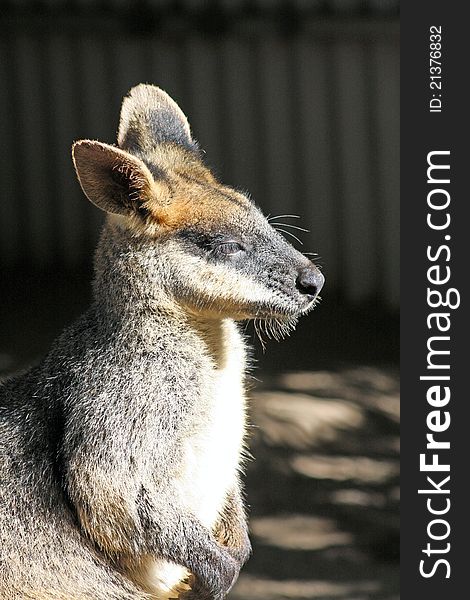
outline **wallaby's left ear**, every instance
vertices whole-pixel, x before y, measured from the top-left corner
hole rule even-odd
[[[76,172],[83,191],[90,201],[101,209],[109,213],[129,215],[133,212],[145,212],[143,204],[156,196],[159,190],[147,166],[138,158],[116,147],[96,141],[82,140],[75,143],[72,148],[72,156]]]
[[[118,143],[119,147],[130,152],[144,156],[154,151],[161,143],[170,142],[194,151],[197,151],[197,144],[192,138],[188,121],[185,115],[175,101],[165,92],[156,86],[145,84],[140,84],[129,91],[122,104],[118,134]]]

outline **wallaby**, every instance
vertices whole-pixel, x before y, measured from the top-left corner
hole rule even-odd
[[[237,321],[260,318],[277,331],[287,330],[314,305],[324,280],[318,268],[279,234],[247,196],[219,183],[205,165],[183,112],[165,92],[151,85],[139,85],[123,100],[117,147],[86,139],[73,144],[73,161],[84,194],[108,215],[96,253],[93,301],[87,311],[57,339],[47,356],[34,368],[2,383],[0,401],[0,598],[11,600],[122,600],[182,598],[189,600],[223,600],[231,588],[251,551],[239,473],[243,461],[246,425],[244,379],[246,364],[245,342]]]

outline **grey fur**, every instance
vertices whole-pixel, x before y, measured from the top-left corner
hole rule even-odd
[[[173,142],[196,151],[197,145],[191,136],[189,124],[184,114],[171,97],[158,87],[149,85],[139,85],[132,89],[124,100],[122,105],[118,135],[118,143],[120,147],[134,154],[145,154],[163,142]]]
[[[237,468],[243,459],[243,429],[234,432],[235,422],[244,423],[243,380],[246,360],[243,339],[234,320],[246,318],[276,319],[277,328],[287,327],[313,306],[313,297],[296,288],[297,274],[308,272],[322,285],[317,269],[274,231],[254,205],[231,190],[198,179],[199,167],[191,162],[180,113],[170,102],[156,107],[151,123],[140,110],[140,99],[154,97],[154,88],[138,94],[137,106],[128,105],[120,130],[121,145],[134,150],[131,140],[154,139],[152,153],[174,153],[174,142],[183,142],[182,160],[191,175],[176,176],[168,165],[163,177],[172,191],[164,203],[175,197],[175,181],[185,185],[183,196],[194,194],[194,212],[198,209],[197,199],[233,206],[233,215],[205,222],[201,216],[179,229],[166,228],[148,215],[162,207],[151,181],[145,189],[149,197],[136,197],[132,185],[122,184],[133,196],[120,217],[108,217],[97,250],[93,301],[89,309],[59,337],[44,360],[30,371],[4,382],[0,389],[0,599],[97,600],[133,600],[164,597],[147,582],[144,565],[173,563],[184,567],[192,574],[191,591],[175,591],[187,600],[223,600],[251,551]],[[106,174],[91,161],[85,166],[93,182],[91,196],[97,194],[102,208],[114,207],[120,193],[106,201]],[[197,497],[201,493],[220,492],[220,479],[228,478],[214,518],[207,524]],[[211,452],[214,442],[207,434],[233,440],[233,446]],[[236,419],[215,417],[221,407],[232,412]],[[134,133],[137,126],[142,136],[128,135],[125,122]],[[208,490],[200,487],[199,475],[207,479]],[[139,143],[134,156],[142,156],[143,145]],[[228,467],[217,471],[226,458]],[[117,165],[124,153],[116,153]],[[215,418],[216,428],[207,427]]]

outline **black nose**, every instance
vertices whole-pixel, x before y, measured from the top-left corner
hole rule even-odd
[[[325,278],[315,267],[307,267],[300,271],[296,281],[296,288],[303,294],[315,297],[319,293],[323,286]]]

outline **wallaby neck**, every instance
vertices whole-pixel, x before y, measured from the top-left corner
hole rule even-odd
[[[155,245],[133,236],[110,220],[104,227],[96,253],[94,288],[95,305],[103,319],[121,323],[131,334],[141,337],[144,332],[147,343],[151,346],[154,336],[158,336],[162,329],[176,336],[183,336],[196,342],[202,353],[211,359],[216,369],[223,369],[226,365],[229,355],[234,352],[240,352],[244,354],[243,343],[236,324],[232,319],[198,314],[179,304],[167,293],[164,283],[167,276],[164,260],[160,261]],[[148,267],[150,262],[154,265],[154,270]]]
[[[112,220],[108,220],[103,229],[95,256],[95,276],[93,284],[94,300],[101,310],[116,318],[133,318],[133,315],[161,316],[181,317],[182,310],[167,293],[164,286],[165,276],[163,265],[158,259],[158,252],[154,244],[143,238],[133,235],[121,227]],[[148,268],[151,263],[153,268]]]
[[[197,317],[187,319],[188,325],[197,337],[204,348],[205,353],[211,358],[216,369],[221,370],[225,369],[231,357],[235,354],[240,354],[239,366],[243,366],[244,362],[244,352],[243,341],[238,330],[236,323],[231,319],[213,319]]]

